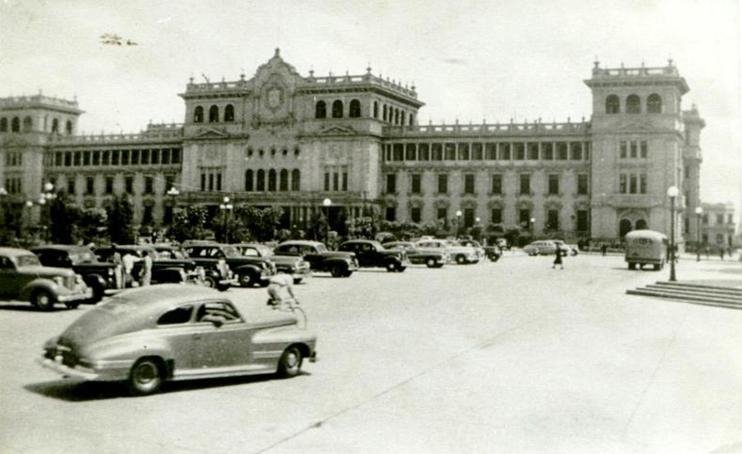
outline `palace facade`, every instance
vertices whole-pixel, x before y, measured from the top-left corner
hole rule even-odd
[[[508,123],[502,124],[417,124],[418,112],[424,105],[415,89],[374,75],[369,67],[363,75],[302,76],[276,52],[250,79],[243,74],[235,81],[196,83],[191,79],[181,96],[186,112],[183,124],[150,124],[142,133],[87,136],[75,134],[80,110],[77,102],[40,95],[0,99],[0,184],[5,190],[4,202],[10,213],[26,210],[38,220],[38,204],[48,182],[58,191],[67,191],[83,207],[102,207],[115,194],[130,194],[137,223],[160,226],[171,221],[174,205],[201,203],[215,211],[225,195],[235,203],[283,207],[285,225],[304,225],[318,210],[328,210],[331,221],[360,216],[366,206],[377,205],[386,219],[419,222],[445,220],[471,226],[477,223],[527,228],[536,235],[559,234],[566,238],[616,239],[636,227],[669,232],[671,204],[666,192],[671,185],[679,187],[677,232],[696,238],[696,223],[687,220],[699,204],[700,134],[704,124],[696,108],[681,110],[681,97],[690,89],[671,60],[665,67],[603,68],[596,62],[590,78],[584,81],[594,96],[590,121]],[[329,209],[322,206],[325,199],[332,200]]]

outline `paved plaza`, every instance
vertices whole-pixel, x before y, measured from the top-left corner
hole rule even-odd
[[[254,378],[226,379],[170,384],[158,396],[127,398],[124,386],[68,382],[34,363],[46,339],[57,334],[89,307],[73,311],[36,312],[21,304],[0,303],[0,358],[4,367],[0,387],[0,444],[3,452],[123,453],[152,451],[193,453],[365,453],[388,452],[420,453],[485,452],[518,453],[742,453],[742,312],[627,295],[625,290],[667,278],[668,272],[628,271],[621,256],[582,255],[565,259],[565,270],[552,270],[550,257],[528,257],[514,251],[496,263],[430,269],[413,266],[403,273],[363,270],[344,280],[318,275],[296,289],[318,336],[319,362],[305,365],[305,373],[295,379]],[[742,278],[742,262],[696,261],[691,256],[682,258],[677,270],[679,280],[739,282]],[[251,300],[264,311],[265,289],[231,289],[230,297]]]

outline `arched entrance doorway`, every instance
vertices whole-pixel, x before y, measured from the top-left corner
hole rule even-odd
[[[619,237],[622,241],[625,235],[632,230],[632,224],[630,220],[626,219],[622,219],[619,224]]]
[[[646,229],[648,229],[646,220],[642,219],[640,219],[636,221],[635,227],[637,230]]]

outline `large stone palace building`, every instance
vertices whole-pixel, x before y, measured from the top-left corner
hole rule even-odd
[[[77,102],[38,95],[0,99],[0,185],[8,192],[5,203],[13,210],[31,209],[49,181],[85,207],[102,207],[113,194],[129,194],[135,207],[135,220],[144,224],[167,224],[176,205],[199,203],[216,209],[225,195],[237,203],[283,207],[285,224],[302,225],[330,198],[330,220],[361,215],[363,208],[375,203],[388,220],[427,222],[442,219],[470,226],[476,223],[527,228],[536,235],[558,233],[568,238],[616,239],[635,227],[669,232],[670,218],[668,187],[680,187],[678,231],[695,238],[695,222],[686,222],[699,204],[700,132],[705,125],[696,108],[681,110],[681,97],[690,90],[671,60],[667,66],[605,69],[596,62],[586,83],[593,95],[592,118],[588,121],[420,125],[417,120],[422,103],[415,89],[374,75],[369,67],[363,75],[302,76],[276,52],[250,79],[243,74],[235,81],[196,83],[191,79],[182,94],[186,112],[183,124],[149,125],[142,133],[87,136],[75,134],[80,110]],[[179,189],[177,197],[166,193],[171,187]]]

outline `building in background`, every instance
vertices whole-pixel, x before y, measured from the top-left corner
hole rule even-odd
[[[721,248],[728,249],[736,246],[735,239],[736,230],[735,215],[734,217],[735,209],[734,204],[730,203],[702,203],[703,212],[701,218],[701,242],[704,246],[708,245],[712,251],[717,251]]]
[[[37,96],[0,99],[0,183],[8,193],[5,202],[17,216],[39,219],[34,205],[47,181],[72,195],[82,207],[103,207],[114,194],[129,194],[135,206],[136,223],[167,226],[175,205],[199,203],[216,213],[224,195],[239,203],[284,208],[284,226],[304,226],[316,212],[327,213],[333,226],[363,214],[365,207],[377,205],[385,219],[421,223],[442,221],[462,227],[493,224],[503,229],[520,228],[538,236],[616,240],[632,229],[670,230],[668,187],[679,187],[677,233],[693,236],[696,223],[687,221],[699,204],[700,132],[705,125],[696,108],[681,111],[681,98],[689,89],[671,60],[665,67],[603,68],[596,62],[586,83],[593,95],[592,119],[554,123],[543,122],[419,125],[416,118],[422,105],[415,88],[373,75],[370,68],[362,75],[302,76],[276,52],[250,79],[243,74],[235,81],[188,83],[182,94],[186,112],[183,124],[150,125],[139,134],[84,136],[75,134],[79,110],[77,102]],[[180,191],[176,199],[165,194],[172,186]],[[329,208],[321,203],[330,198]]]

